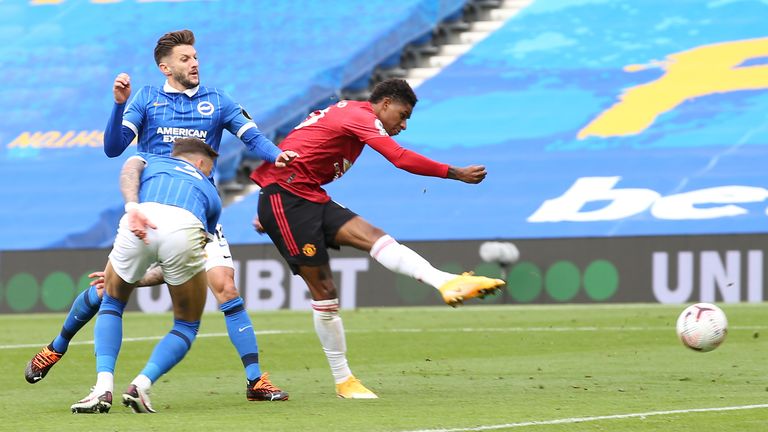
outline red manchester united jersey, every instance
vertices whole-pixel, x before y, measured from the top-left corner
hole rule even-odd
[[[286,168],[277,168],[272,164],[264,163],[251,173],[251,179],[262,187],[276,183],[287,190],[310,201],[321,203],[328,202],[330,198],[321,186],[341,177],[354,163],[366,144],[380,153],[397,167],[416,174],[440,177],[447,177],[448,165],[439,163],[401,147],[388,135],[381,122],[374,113],[370,102],[348,101],[341,101],[323,110],[313,112],[288,135],[279,146],[283,150],[292,150],[300,155]]]

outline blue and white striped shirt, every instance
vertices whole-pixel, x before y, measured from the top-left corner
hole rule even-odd
[[[145,153],[139,153],[138,156],[145,160],[146,164],[141,176],[141,183],[139,193],[139,202],[154,202],[183,208],[194,214],[203,224],[208,232],[214,233],[222,208],[221,200],[213,183],[200,171],[191,164],[184,160],[171,157]]]
[[[126,108],[125,104],[115,104],[105,132],[104,149],[108,157],[115,157],[121,155],[135,137],[138,137],[137,148],[138,152],[171,155],[174,139],[182,137],[193,137],[201,139],[218,151],[220,146],[223,130],[226,129],[243,141],[248,148],[266,161],[274,162],[281,150],[262,134],[241,106],[235,102],[225,93],[215,88],[200,86],[180,92],[166,83],[162,88],[151,86],[144,86],[135,95]]]

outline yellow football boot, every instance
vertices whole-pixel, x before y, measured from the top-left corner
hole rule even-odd
[[[465,300],[477,297],[482,298],[499,290],[506,284],[504,280],[479,276],[475,276],[470,272],[466,272],[442,285],[439,289],[446,304],[455,307],[464,302]]]
[[[370,390],[365,387],[358,379],[351,375],[346,381],[336,385],[336,390],[338,397],[348,399],[375,399],[379,397]]]

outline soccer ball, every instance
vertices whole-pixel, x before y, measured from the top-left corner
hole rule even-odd
[[[689,306],[681,312],[677,320],[676,329],[679,338],[685,346],[699,352],[706,352],[711,351],[718,347],[724,340],[727,334],[727,329],[728,325],[726,316],[720,308],[712,304],[706,303],[698,303]]]

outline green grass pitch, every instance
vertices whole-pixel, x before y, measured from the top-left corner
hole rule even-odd
[[[115,374],[117,399],[108,415],[71,415],[69,405],[86,395],[95,381],[92,323],[80,332],[67,354],[43,381],[31,386],[22,378],[26,361],[58,331],[65,315],[0,315],[0,389],[2,396],[0,430],[73,431],[408,431],[439,430],[462,431],[491,430],[540,431],[764,431],[768,422],[768,340],[768,305],[722,305],[731,326],[725,344],[711,353],[697,353],[683,347],[675,336],[674,323],[683,306],[637,305],[472,306],[460,308],[389,308],[342,311],[347,332],[348,356],[353,372],[381,398],[377,400],[343,400],[336,398],[332,378],[312,325],[311,313],[283,311],[251,314],[260,344],[262,368],[291,396],[288,402],[248,402],[245,398],[245,379],[240,361],[227,337],[222,314],[206,314],[196,343],[183,362],[153,386],[152,399],[157,415],[135,415],[119,403],[119,394],[142,368],[157,340],[171,327],[170,315],[125,314],[125,339]]]

